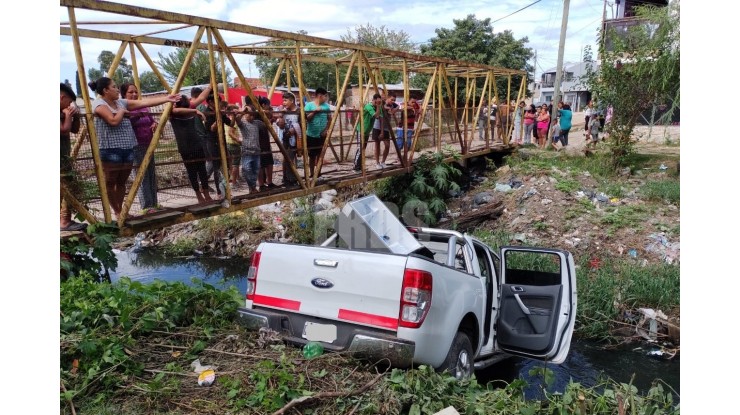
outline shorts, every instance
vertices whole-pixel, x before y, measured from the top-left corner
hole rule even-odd
[[[260,154],[260,166],[263,167],[274,165],[274,158],[272,153],[270,152],[266,153]]]
[[[309,157],[316,157],[320,156],[323,146],[325,138],[317,137],[307,136],[307,140],[308,152]]]
[[[242,149],[240,144],[228,144],[227,146],[230,163],[231,166],[241,166],[241,159]]]
[[[380,129],[373,129],[372,132],[372,140],[374,141],[385,140],[389,140],[390,136],[390,134],[388,130],[384,131],[384,137],[381,139],[379,138],[381,131]]]
[[[128,149],[118,148],[109,148],[105,149],[100,149],[100,153],[101,161],[105,163],[122,164],[133,164],[134,160],[134,152],[133,148]]]
[[[396,128],[395,135],[396,133],[396,146],[399,150],[403,148],[403,128]],[[413,129],[408,129],[406,136],[406,148],[410,149],[412,144]]]
[[[552,143],[554,144],[560,141],[560,136],[553,136],[552,139]]]

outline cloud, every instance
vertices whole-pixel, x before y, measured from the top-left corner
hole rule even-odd
[[[494,2],[479,0],[456,2],[435,0],[419,1],[377,0],[373,2],[337,2],[333,0],[314,0],[310,2],[291,0],[278,1],[270,0],[243,1],[235,0],[183,0],[152,3],[148,0],[118,0],[122,3],[146,7],[294,33],[302,29],[313,36],[337,40],[354,27],[369,23],[377,27],[384,25],[391,30],[403,30],[409,34],[413,43],[423,43],[435,36],[435,28],[454,28],[453,20],[466,18],[471,13],[479,19],[503,20],[493,23],[494,33],[510,30],[517,39],[528,37],[528,46],[537,51],[539,72],[556,64],[563,8],[561,1],[542,1],[524,10],[507,17],[527,4],[517,0]],[[579,61],[583,45],[596,45],[596,31],[600,24],[604,0],[571,0],[565,50],[565,61]],[[81,39],[85,67],[97,67],[96,59],[101,50],[117,51],[119,43],[90,39]],[[75,60],[70,38],[63,35],[60,39],[60,78],[74,76]],[[94,25],[90,29],[134,33],[144,33],[162,29],[157,25],[124,25],[108,26]],[[124,20],[124,17],[76,9],[77,21],[102,20]],[[250,43],[265,38],[236,32],[221,31],[228,44]],[[194,28],[156,36],[161,36],[190,41],[194,34]],[[146,49],[155,61],[160,50],[166,53],[172,49],[146,45]],[[60,21],[68,21],[66,8],[60,7]],[[149,68],[142,59],[141,67]],[[248,63],[251,58],[239,57]]]

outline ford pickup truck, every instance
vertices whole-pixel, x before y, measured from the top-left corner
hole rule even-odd
[[[337,218],[334,234],[318,246],[265,242],[260,244],[253,255],[247,278],[246,306],[238,310],[240,322],[250,328],[268,327],[280,333],[286,342],[300,345],[313,341],[320,342],[328,351],[348,351],[357,356],[403,368],[418,364],[430,365],[439,371],[447,370],[457,378],[468,378],[473,372],[513,355],[562,364],[568,354],[576,316],[577,291],[573,256],[568,251],[530,247],[502,247],[498,253],[476,238],[456,231],[419,227],[405,227],[394,213],[373,194],[346,204]]]

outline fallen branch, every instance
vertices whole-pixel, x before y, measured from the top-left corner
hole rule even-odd
[[[76,413],[73,402],[72,402],[71,398],[68,398],[67,400],[69,404],[71,411],[72,415],[76,415]],[[67,391],[62,381],[60,381],[60,385],[62,390],[66,395]]]
[[[223,354],[241,357],[259,359],[265,358],[263,356],[259,356],[246,354],[238,353],[223,351],[215,349],[206,348],[202,350],[205,351]],[[152,346],[158,347],[178,349],[185,350],[189,350],[190,347],[170,345],[153,343],[146,343],[147,345]]]
[[[494,220],[501,216],[504,209],[503,202],[499,199],[488,204],[483,205],[476,210],[460,216],[454,220],[457,231],[466,232],[471,229],[478,227],[483,223],[490,220]]]
[[[315,395],[296,398],[291,401],[279,410],[273,413],[272,415],[281,415],[286,413],[290,409],[296,406],[304,403],[308,401],[324,399],[325,398],[336,398],[352,396],[361,394],[365,392],[374,384],[386,374],[384,373],[379,374],[369,382],[360,388],[349,392],[322,392]]]

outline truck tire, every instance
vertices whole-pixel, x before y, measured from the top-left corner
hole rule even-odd
[[[457,332],[446,358],[442,365],[437,368],[438,373],[446,370],[458,380],[466,379],[472,376],[474,371],[473,360],[473,350],[468,335],[463,332]]]

